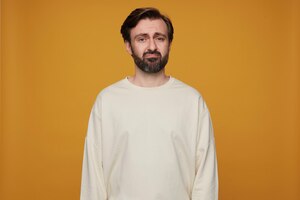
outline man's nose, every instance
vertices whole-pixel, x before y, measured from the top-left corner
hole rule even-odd
[[[149,48],[148,46],[149,50],[150,50],[154,51],[155,49],[156,51],[157,47],[154,39],[150,39],[149,42]]]

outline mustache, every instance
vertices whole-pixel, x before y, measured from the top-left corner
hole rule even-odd
[[[155,50],[151,51],[153,50],[149,50],[142,55],[144,56],[148,54],[155,54],[161,56],[161,53],[159,51]]]

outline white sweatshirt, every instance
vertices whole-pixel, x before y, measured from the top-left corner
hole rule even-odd
[[[85,141],[81,189],[81,200],[218,200],[218,178],[214,136],[209,111],[202,97],[197,90],[170,75],[169,81],[158,87],[140,87],[130,82],[127,77],[103,89],[98,95],[91,112]]]

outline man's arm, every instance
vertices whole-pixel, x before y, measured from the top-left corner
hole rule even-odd
[[[102,162],[102,154],[101,123],[101,102],[99,97],[95,103],[91,112],[89,121],[87,134],[85,140],[84,151],[84,155],[82,168],[82,172],[81,191],[80,200],[106,200],[106,191],[104,182]]]
[[[196,162],[196,175],[193,188],[192,195],[192,200],[218,200],[218,180],[217,161],[216,157],[214,136],[212,123],[208,109],[205,103],[201,97],[199,100],[199,106],[198,133],[197,139]]]

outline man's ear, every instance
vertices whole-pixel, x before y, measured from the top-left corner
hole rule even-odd
[[[125,44],[127,52],[131,55],[132,55],[132,51],[130,42],[129,41],[125,41]]]

